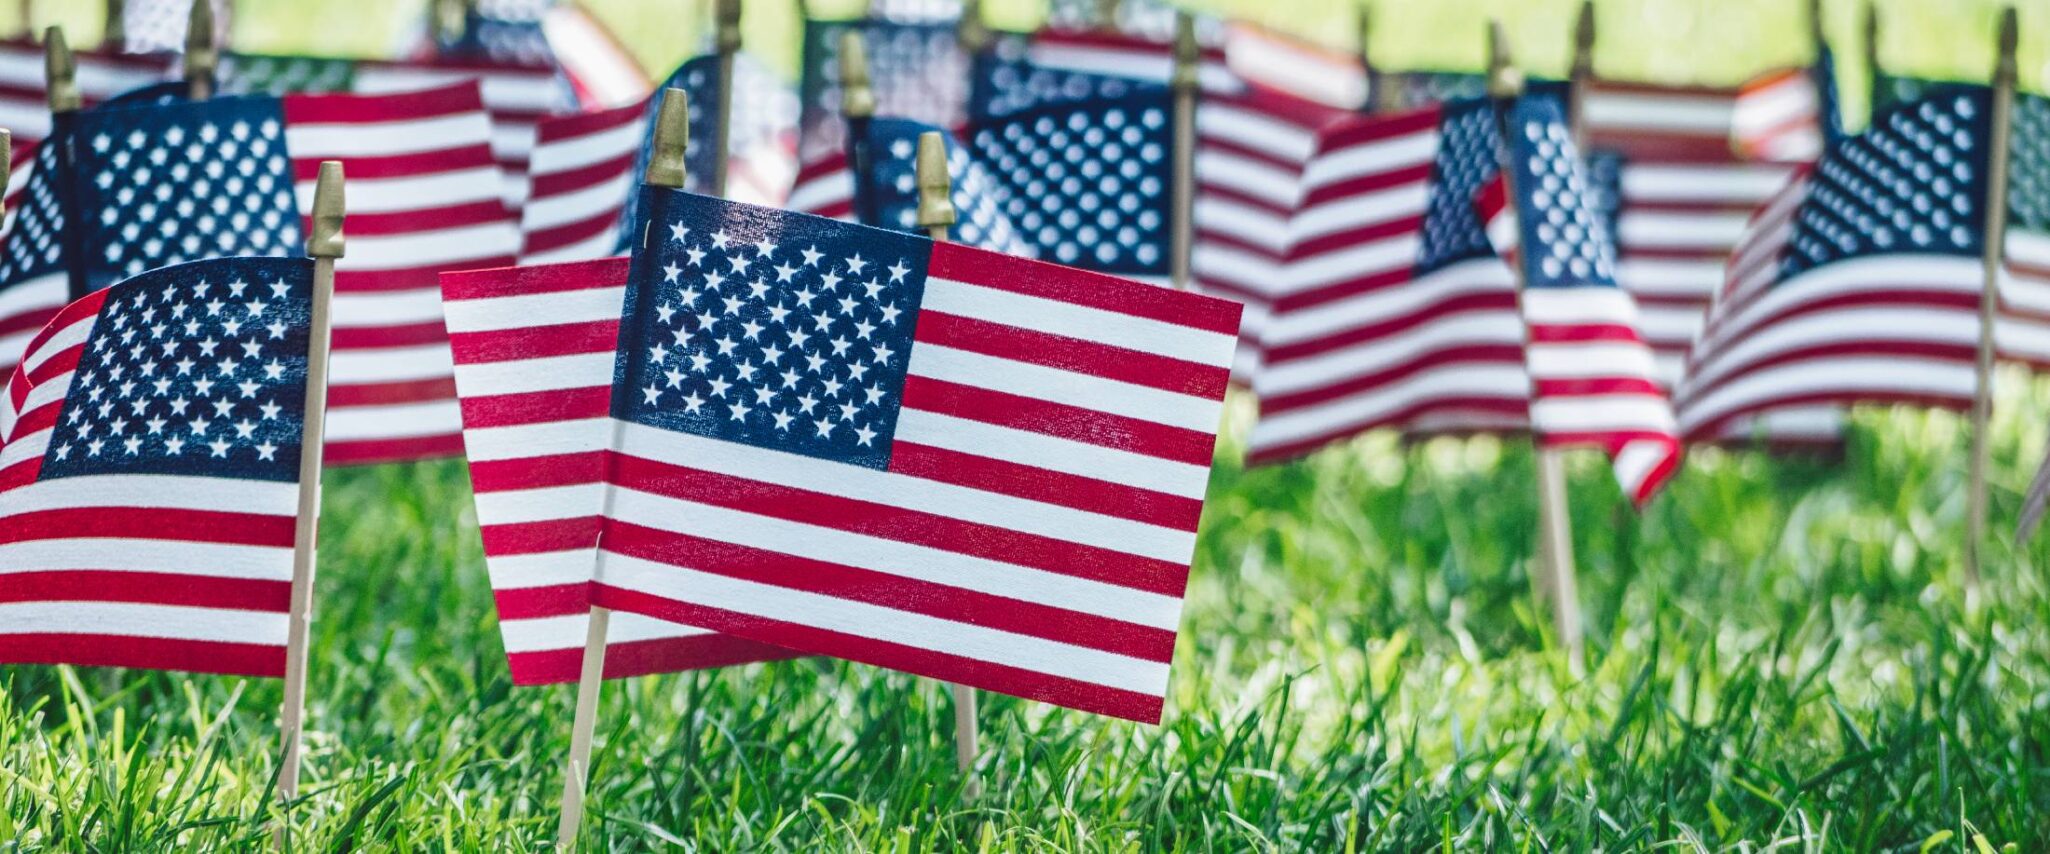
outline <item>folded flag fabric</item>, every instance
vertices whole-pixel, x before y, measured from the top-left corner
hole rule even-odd
[[[1262,408],[1250,440],[1249,458],[1257,462],[1289,458],[1374,427],[1433,430],[1451,427],[1513,430],[1527,428],[1531,387],[1524,360],[1524,332],[1513,273],[1492,248],[1476,198],[1499,174],[1500,138],[1491,108],[1485,101],[1456,101],[1442,106],[1387,116],[1359,116],[1324,129],[1304,170],[1301,210],[1290,219],[1285,277],[1267,296],[1273,314],[1261,337],[1263,364],[1252,380]]]
[[[72,302],[36,336],[0,400],[0,662],[138,667],[264,676],[283,673],[306,390],[312,262],[285,258],[223,258],[157,268]]]
[[[1991,91],[1981,86],[1952,86],[1880,113],[1868,130],[1830,147],[1821,160],[1765,205],[1748,228],[1674,398],[1684,436],[1705,437],[1737,418],[1790,406],[1898,401],[1962,410],[1974,394],[1985,213],[1988,196]],[[2017,317],[2003,306],[1998,322],[2007,324]]]
[[[626,107],[548,120],[540,128],[532,162],[533,193],[522,212],[523,262],[550,263],[608,257],[625,253],[624,225],[632,221],[637,176],[644,172],[649,154],[648,128],[659,102],[654,98]],[[782,203],[794,171],[796,97],[755,60],[736,56],[732,129],[724,135],[729,149],[727,197],[771,207]],[[693,117],[687,167],[687,186],[694,191],[709,192],[714,141],[722,136],[717,129],[718,57],[706,56],[686,61],[661,87],[684,90]]]
[[[512,678],[520,686],[577,680],[587,631],[603,495],[604,456],[611,434],[609,399],[629,261],[623,257],[574,264],[542,265],[448,274],[441,278],[464,420],[466,452],[486,558]],[[790,657],[786,650],[636,614],[620,613],[609,624],[604,676],[615,678]]]
[[[1521,311],[1527,330],[1526,362],[1531,382],[1530,423],[1537,442],[1545,448],[1598,446],[1609,453],[1622,488],[1638,506],[1650,499],[1677,467],[1680,451],[1672,410],[1657,380],[1651,354],[1638,331],[1635,303],[1615,281],[1615,250],[1606,225],[1590,198],[1594,191],[1576,147],[1558,91],[1534,90],[1506,107],[1508,177],[1489,187],[1482,208],[1500,208],[1501,220],[1490,228],[1499,251],[1513,252],[1522,274]],[[1500,194],[1505,188],[1513,194],[1504,201]]]
[[[59,310],[76,298],[147,269],[214,257],[294,254],[303,244],[285,133],[286,115],[276,98],[223,98],[205,102],[102,108],[61,116],[55,134],[34,149],[34,167],[19,195],[22,200],[0,258],[0,371],[11,371],[26,351],[29,342]]]
[[[594,597],[599,604],[803,651],[836,656],[1134,720],[1158,721],[1236,332],[1235,304],[894,232],[648,188],[649,244],[636,248],[616,362],[607,494]]]

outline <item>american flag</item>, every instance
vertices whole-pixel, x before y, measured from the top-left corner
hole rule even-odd
[[[1590,199],[1592,188],[1574,142],[1562,101],[1555,93],[1534,91],[1511,103],[1505,115],[1511,200],[1499,202],[1506,227],[1495,230],[1497,245],[1513,251],[1522,272],[1521,310],[1527,329],[1526,361],[1531,381],[1530,423],[1536,439],[1544,447],[1597,446],[1609,452],[1620,484],[1637,505],[1646,502],[1675,470],[1680,454],[1672,410],[1656,379],[1651,354],[1636,328],[1636,304],[1615,281],[1615,254],[1606,223]]]
[[[312,263],[302,259],[225,258],[158,268],[87,296],[62,310],[36,338],[0,404],[0,662],[138,667],[266,676],[283,673],[306,389]]]
[[[608,407],[629,260],[623,257],[588,262],[448,274],[441,277],[463,409],[465,443],[487,563],[514,683],[525,686],[577,680],[586,636],[603,494],[604,455],[611,432]],[[635,614],[618,614],[609,625],[605,677],[614,678],[789,657],[789,651]]]
[[[544,32],[576,94],[578,102],[587,108],[599,109],[638,103],[654,91],[654,81],[619,40],[616,35],[580,4],[565,4],[548,9],[542,20]]]
[[[649,154],[648,126],[659,102],[651,98],[648,103],[550,120],[542,124],[532,160],[533,193],[522,212],[523,260],[530,263],[596,259],[625,253],[624,226],[631,221],[636,176],[644,172]],[[727,198],[770,206],[781,204],[793,173],[796,98],[753,59],[737,56],[731,132],[726,134],[729,149]],[[693,117],[687,167],[687,186],[695,192],[709,192],[714,140],[720,136],[715,122],[719,58],[707,55],[685,62],[663,86],[684,91]]]
[[[863,39],[871,85],[877,101],[877,114],[905,118],[947,128],[959,127],[965,119],[971,58],[959,42],[956,25],[950,22],[909,23],[872,20],[836,21],[805,21],[800,89],[799,156],[801,163],[812,163],[841,151],[846,143],[846,124],[841,114],[840,49],[843,33],[857,31]]]
[[[1262,337],[1264,363],[1252,382],[1262,408],[1250,441],[1249,458],[1257,462],[1296,456],[1375,426],[1431,430],[1453,427],[1527,428],[1531,387],[1524,361],[1524,336],[1513,272],[1493,251],[1475,198],[1498,177],[1499,132],[1489,104],[1470,100],[1389,116],[1359,116],[1324,129],[1305,169],[1301,210],[1292,220],[1284,285],[1268,294],[1273,314]]]
[[[991,166],[975,158],[968,148],[944,130],[910,120],[881,118],[872,120],[868,128],[871,162],[865,197],[871,225],[912,233],[925,233],[916,220],[919,201],[916,161],[918,139],[925,132],[938,132],[944,140],[950,176],[951,200],[957,214],[952,238],[965,245],[1029,257],[1036,255],[1038,246],[1027,240],[1005,210],[1005,200],[1013,198]]]
[[[302,244],[285,137],[285,116],[275,98],[223,98],[205,102],[95,109],[64,117],[59,133],[34,149],[35,167],[27,178],[0,264],[0,371],[11,371],[25,353],[30,339],[73,298],[144,270],[203,258],[295,253]]]
[[[2010,156],[2007,232],[2004,237],[2006,275],[2000,283],[2001,310],[1996,338],[2001,358],[2027,364],[2039,371],[2050,370],[2050,100],[2038,95],[2016,94],[2013,107],[2013,131],[2008,141]]]
[[[1869,130],[1829,148],[1820,161],[1762,207],[1732,259],[1727,281],[1689,358],[1688,373],[1674,396],[1683,436],[1708,437],[1738,418],[1786,407],[1881,402],[1908,402],[1963,409],[1974,396],[1988,167],[1991,93],[1981,86],[1944,87],[1876,116]]]
[[[1159,720],[1236,330],[1235,304],[898,233],[657,189],[648,246],[638,249],[628,289],[612,406],[614,427],[595,597],[599,605],[1138,721]]]
[[[387,462],[460,453],[460,421],[436,275],[442,271],[510,266],[518,256],[520,236],[514,218],[501,203],[499,173],[491,152],[492,124],[474,81],[422,92],[377,96],[341,94],[287,96],[283,100],[286,134],[302,209],[308,211],[320,161],[342,160],[349,176],[349,253],[337,262],[333,348],[326,459],[336,463]]]

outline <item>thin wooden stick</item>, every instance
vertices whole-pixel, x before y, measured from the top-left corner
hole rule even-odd
[[[1546,447],[1537,426],[1533,424],[1532,439],[1536,462],[1536,478],[1539,503],[1540,571],[1533,579],[1541,599],[1549,599],[1557,640],[1567,654],[1569,667],[1576,676],[1584,672],[1584,641],[1571,536],[1571,526],[1562,449]],[[1492,21],[1489,28],[1490,46],[1489,93],[1501,111],[1523,94],[1524,76],[1510,63],[1507,41],[1499,21]],[[1504,167],[1501,172],[1511,199],[1517,198],[1514,170]],[[1521,300],[1524,293],[1525,275],[1521,264],[1512,264]],[[1534,401],[1537,387],[1533,383],[1532,396]]]
[[[1364,91],[1364,97],[1360,106],[1361,111],[1370,114],[1388,111],[1393,106],[1384,90],[1384,83],[1374,64],[1371,53],[1372,9],[1369,0],[1358,0],[1356,7],[1356,20],[1357,54],[1362,68]]]
[[[1121,0],[1098,0],[1096,7],[1096,19],[1097,28],[1104,32],[1116,32],[1119,28],[1119,15],[1121,7]]]
[[[189,16],[183,61],[183,69],[189,98],[196,101],[210,98],[214,92],[215,78],[219,57],[214,11],[210,0],[192,0]]]
[[[558,847],[565,852],[576,850],[580,832],[607,647],[610,613],[606,607],[591,605],[572,725],[571,753],[566,763],[558,830]],[[689,126],[688,97],[681,89],[671,88],[664,91],[653,132],[651,156],[643,179],[648,185],[681,190],[685,181]],[[611,516],[609,505],[604,515]]]
[[[1170,250],[1170,280],[1176,289],[1186,289],[1190,286],[1193,237],[1195,114],[1200,78],[1200,52],[1196,41],[1193,15],[1186,11],[1176,13],[1176,34],[1174,46],[1174,62],[1171,80],[1174,110]]]
[[[1991,145],[1982,262],[1983,274],[1972,420],[1972,437],[1969,478],[1965,572],[1967,583],[1976,587],[1981,577],[1981,551],[1986,532],[1988,511],[1987,473],[1990,455],[1990,419],[1993,400],[1996,319],[2000,297],[1999,290],[2004,257],[2012,106],[2017,77],[2018,24],[2016,10],[2009,5],[2001,16],[1998,37],[1998,55],[1992,81]]]
[[[76,82],[76,61],[61,26],[52,25],[46,29],[44,38],[47,99],[51,114],[51,132],[41,145],[50,146],[57,174],[70,174],[73,170],[73,144],[70,131],[71,125],[82,105]],[[86,274],[83,228],[65,228],[61,236],[66,271],[68,298],[73,301],[85,297],[92,289]],[[81,214],[75,202],[75,193],[58,193],[56,202],[67,222],[77,222]]]
[[[343,167],[339,161],[321,162],[315,190],[307,252],[314,259],[304,415],[289,613],[281,723],[283,750],[277,785],[279,798],[287,804],[298,796],[303,736],[303,717],[320,505],[330,341],[330,309],[334,287],[335,261],[344,255],[343,225],[345,210]],[[288,822],[279,830],[281,845]]]
[[[864,38],[858,28],[849,28],[841,34],[839,60],[840,82],[842,91],[841,106],[846,136],[844,143],[854,180],[853,202],[857,220],[863,224],[877,225],[881,215],[874,206],[874,194],[870,189],[871,160],[867,138],[869,125],[878,104],[871,86]]]
[[[717,0],[715,26],[718,75],[712,159],[711,194],[722,198],[726,195],[729,177],[730,140],[733,110],[733,89],[736,59],[742,43],[740,24],[742,11],[741,0]]]
[[[1584,0],[1578,12],[1574,33],[1574,50],[1569,78],[1567,113],[1570,132],[1577,148],[1584,158],[1589,152],[1585,118],[1586,91],[1594,78],[1594,50],[1597,34],[1594,0]]]
[[[1879,86],[1883,69],[1880,57],[1881,17],[1875,0],[1868,0],[1863,21],[1864,50],[1863,54],[1868,72],[1870,83],[1868,88],[1873,96],[1869,107],[1871,111],[1876,112],[1878,105]],[[1818,1],[1816,13],[1820,14],[1820,5]],[[1820,27],[1819,17],[1816,24]]]
[[[978,54],[988,49],[993,42],[994,36],[984,17],[981,0],[963,0],[957,30],[957,37],[964,50],[971,55]]]
[[[928,131],[920,135],[917,149],[916,174],[919,196],[917,221],[935,242],[950,241],[950,228],[956,221],[956,211],[951,198],[951,182],[944,139],[939,132]],[[980,798],[981,786],[974,769],[978,752],[977,693],[971,686],[950,684],[954,707],[956,764],[964,779],[963,792],[968,799]]]
[[[104,6],[103,49],[110,53],[123,53],[126,45],[125,24],[125,0],[105,0]]]

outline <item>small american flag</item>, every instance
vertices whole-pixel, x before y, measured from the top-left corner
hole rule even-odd
[[[1708,437],[1738,418],[1787,407],[1902,401],[1962,410],[1974,396],[1987,185],[1991,92],[1982,86],[1944,87],[1878,115],[1868,130],[1829,148],[1820,161],[1762,207],[1733,256],[1727,281],[1689,358],[1688,372],[1675,396],[1683,436]]]
[[[1517,99],[1507,110],[1507,160],[1515,197],[1500,205],[1508,228],[1496,229],[1497,243],[1515,252],[1522,271],[1521,311],[1528,329],[1526,360],[1531,381],[1530,422],[1538,442],[1545,447],[1597,446],[1609,452],[1623,490],[1641,506],[1677,468],[1680,452],[1672,410],[1656,379],[1652,356],[1636,328],[1636,304],[1615,281],[1615,254],[1606,223],[1590,200],[1592,187],[1573,141],[1561,99],[1555,93],[1536,91]]]
[[[283,675],[306,387],[312,263],[302,259],[225,258],[155,269],[74,302],[37,336],[0,403],[0,662],[138,667],[265,676]]]
[[[289,254],[303,244],[285,138],[285,116],[276,99],[223,98],[206,102],[95,109],[64,117],[56,135],[34,149],[35,166],[20,194],[21,201],[0,262],[0,370],[11,370],[20,360],[31,337],[74,297],[155,267],[212,257]]]
[[[463,409],[465,443],[487,563],[512,676],[521,686],[577,680],[585,643],[603,495],[604,455],[611,431],[608,410],[615,352],[629,264],[624,257],[587,262],[449,274],[441,277]],[[605,677],[614,678],[789,657],[785,650],[635,614],[619,614],[610,622]]]
[[[1493,250],[1475,199],[1498,176],[1499,133],[1487,102],[1457,101],[1440,107],[1382,117],[1359,116],[1324,129],[1305,168],[1301,211],[1291,219],[1286,277],[1267,297],[1274,313],[1262,337],[1263,363],[1253,382],[1262,406],[1248,449],[1254,462],[1295,456],[1374,427],[1522,429],[1528,425],[1530,383],[1524,361],[1524,333],[1512,271]]]
[[[871,20],[839,21],[805,21],[800,91],[799,162],[812,163],[844,150],[847,128],[841,113],[840,46],[843,33],[858,31],[864,40],[871,85],[877,101],[877,114],[909,119],[947,128],[957,127],[965,120],[971,61],[959,42],[956,25],[950,22],[907,23]]]
[[[991,167],[976,158],[953,135],[933,126],[908,120],[880,118],[869,123],[870,179],[866,184],[865,204],[870,210],[867,224],[910,233],[924,233],[917,221],[919,194],[916,172],[917,141],[924,132],[939,132],[944,140],[950,176],[951,199],[958,215],[952,231],[955,240],[966,245],[1029,257],[1035,255],[1038,247],[1025,239],[1004,209],[1009,193]]]
[[[614,427],[595,598],[601,606],[1144,722],[1159,720],[1237,325],[1235,304],[907,235],[661,190],[649,190],[649,245],[635,250],[611,402]]]

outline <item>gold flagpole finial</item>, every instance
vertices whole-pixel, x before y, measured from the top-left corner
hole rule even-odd
[[[1371,70],[1373,66],[1370,52],[1372,25],[1372,8],[1368,2],[1359,2],[1356,6],[1355,20],[1357,43],[1357,53],[1363,68]]]
[[[1200,52],[1197,42],[1193,15],[1185,10],[1176,13],[1176,28],[1174,46],[1174,62],[1171,84],[1174,89],[1192,91],[1199,87],[1199,74]]]
[[[740,49],[742,37],[740,27],[742,12],[741,0],[716,0],[716,50],[724,54]]]
[[[212,0],[193,0],[189,14],[184,57],[184,76],[188,86],[188,95],[194,100],[202,100],[211,97],[215,72],[218,65],[219,53]]]
[[[125,47],[125,0],[105,0],[105,19],[103,33],[103,44],[108,51],[121,52]]]
[[[1823,24],[1824,18],[1823,4],[1822,0],[1808,0],[1806,7],[1810,39],[1812,44],[1819,49],[1826,43]]]
[[[1571,74],[1574,79],[1585,80],[1593,77],[1593,53],[1597,36],[1597,29],[1594,0],[1584,0],[1579,10],[1575,28],[1575,50]]]
[[[61,26],[52,25],[46,29],[45,37],[47,96],[50,109],[53,114],[77,111],[81,108],[81,102],[75,79],[76,63]]]
[[[664,91],[653,131],[651,154],[644,178],[646,184],[675,189],[685,187],[687,153],[690,121],[687,95],[682,89],[670,88]]]
[[[916,155],[916,181],[919,193],[917,225],[930,229],[944,229],[956,223],[956,211],[951,199],[951,181],[944,138],[940,132],[928,131],[920,134]]]
[[[1994,85],[1998,86],[2005,85],[2011,87],[2016,84],[2018,77],[2017,55],[2019,34],[2017,9],[2012,5],[2004,7],[1999,20],[1997,41],[1998,47],[1998,54],[1995,68]]]
[[[994,37],[984,18],[981,0],[963,0],[956,38],[969,53],[979,53],[988,47]]]
[[[343,163],[334,159],[320,162],[313,200],[310,233],[308,240],[308,256],[315,258],[339,258],[343,256],[345,240],[343,230],[345,208]]]
[[[857,29],[849,29],[842,34],[840,48],[840,82],[842,89],[842,112],[848,119],[865,119],[873,116],[877,107],[875,96],[871,87],[864,40]]]
[[[0,199],[4,199],[10,181],[12,168],[11,151],[11,131],[0,127]],[[0,207],[0,213],[4,213],[4,207]]]
[[[1119,23],[1118,19],[1121,5],[1120,0],[1099,0],[1096,7],[1097,27],[1103,31],[1114,31],[1118,29]]]
[[[1881,21],[1876,2],[1866,4],[1863,22],[1864,54],[1868,69],[1876,82],[1881,70],[1880,55]]]
[[[1505,31],[1499,20],[1491,20],[1488,25],[1489,57],[1487,88],[1490,97],[1500,99],[1516,98],[1524,92],[1525,81],[1522,72],[1513,65]]]

